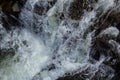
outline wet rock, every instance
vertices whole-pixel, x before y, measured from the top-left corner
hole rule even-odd
[[[75,76],[70,75],[69,76],[61,77],[58,79],[56,80],[84,80],[84,79],[79,77],[79,75],[73,75]]]
[[[82,16],[83,15],[85,10],[87,11],[91,11],[93,8],[94,7],[90,4],[96,3],[98,1],[96,0],[88,0],[90,1],[86,0],[75,0],[73,1],[72,1],[68,10],[68,15],[71,19],[76,20],[80,20]]]
[[[24,5],[27,0],[1,0],[0,3],[0,12],[2,12],[2,15],[0,16],[2,20],[3,25],[6,29],[10,29],[10,26],[14,26],[19,24],[19,15]]]
[[[77,71],[73,73],[68,73],[64,76],[57,79],[58,80],[110,80],[112,76],[113,72],[114,73],[113,69],[112,69],[109,67],[105,65],[100,65],[98,69],[96,68],[98,67],[95,67],[91,65],[92,66],[89,65],[88,67],[86,66],[85,65],[83,69],[82,67],[82,70]],[[105,72],[102,71],[106,70],[105,71]],[[94,63],[93,65],[95,65]]]
[[[0,2],[0,5],[1,11],[5,13],[6,14],[10,14],[15,16],[16,18],[19,14],[16,13],[20,13],[26,1],[27,0],[8,0],[4,1],[4,0]]]
[[[104,53],[105,53],[109,51],[110,49],[110,45],[108,43],[110,39],[119,41],[119,37],[120,33],[119,34],[120,29],[119,31],[120,16],[119,18],[120,12],[115,10],[119,9],[117,8],[116,8],[112,10],[111,9],[109,10],[103,15],[101,17],[97,15],[98,18],[95,18],[98,20],[95,21],[93,27],[95,28],[92,30],[95,30],[95,36],[93,38],[93,47],[92,48],[94,49],[90,50],[94,52],[92,54],[96,53],[95,54],[97,55],[93,57],[95,58],[96,56],[98,60],[99,53],[102,53],[100,52],[103,50]],[[110,28],[111,26],[115,26],[112,28],[119,29],[116,31],[112,31],[114,32],[110,31],[104,31]],[[108,34],[100,35],[104,32],[105,33],[106,33]],[[117,35],[112,35],[112,34],[116,33],[115,34],[117,33]],[[94,50],[95,47],[95,51]],[[102,49],[102,50],[99,50],[101,49]],[[105,52],[104,51],[105,49]]]
[[[59,77],[57,80],[85,80],[85,78],[83,77],[86,77],[81,74],[82,73],[77,73],[76,72],[72,73],[66,73],[63,77]],[[84,73],[84,72],[83,71],[83,73]]]
[[[120,16],[119,18],[120,13],[119,11],[115,11],[118,9],[112,10],[111,9],[103,15],[101,17],[97,18],[97,20],[94,25],[93,24],[95,31],[96,29],[95,34],[92,40],[92,46],[90,54],[91,57],[96,60],[99,61],[102,56],[106,57],[105,58],[104,62],[102,63],[112,68],[115,72],[115,77],[119,74],[120,70],[119,66],[120,62],[120,58],[119,54],[120,54],[118,50],[120,49],[117,48],[117,44],[118,45],[120,41],[119,42],[120,38],[120,32],[119,34],[120,30],[119,28],[120,24],[119,26],[120,22]],[[107,32],[107,29],[110,29],[112,25],[113,26],[115,27],[112,27],[118,31],[113,31],[113,32],[108,30]],[[115,78],[113,79],[111,80],[120,80]]]
[[[116,74],[114,78],[111,79],[114,80],[119,80],[120,78],[119,74],[120,76],[120,72]]]
[[[39,15],[41,16],[46,14],[49,9],[53,7],[53,6],[56,2],[58,0],[49,0],[47,1],[40,1],[35,4],[34,8],[34,12]]]
[[[106,29],[101,32],[100,35],[99,35],[94,39],[93,44],[94,48],[92,50],[90,55],[94,58],[94,59],[99,60],[100,56],[100,55],[104,54],[105,56],[110,55],[113,57],[114,56],[110,54],[113,54],[111,50],[112,49],[110,43],[109,45],[109,40],[115,40],[119,34],[119,31],[116,29],[118,28],[110,27]]]
[[[97,19],[94,23],[93,28],[94,26],[94,30],[96,28],[95,36],[99,35],[100,32],[105,29],[111,26],[114,26],[118,28],[119,30],[120,18],[120,12],[119,11],[117,12],[114,10],[110,10],[112,9],[108,10],[105,14],[100,17],[100,16],[101,15],[97,16],[96,20]]]
[[[11,58],[15,56],[15,50],[12,48],[8,49],[1,49],[0,52],[0,64],[3,60]]]

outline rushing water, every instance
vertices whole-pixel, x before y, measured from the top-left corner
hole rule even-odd
[[[15,56],[11,58],[12,57],[9,57],[2,62],[1,61],[0,72],[0,80],[55,80],[60,77],[61,77],[66,73],[74,72],[75,71],[81,69],[86,65],[92,65],[88,63],[88,62],[91,45],[92,36],[94,35],[94,31],[85,33],[93,23],[94,19],[96,19],[97,15],[97,12],[99,12],[99,8],[103,8],[103,13],[107,11],[107,10],[115,5],[114,0],[100,0],[96,3],[92,5],[94,5],[94,9],[91,11],[85,11],[81,19],[82,20],[72,20],[68,18],[62,19],[61,21],[58,16],[57,18],[58,13],[67,11],[69,7],[72,0],[57,0],[57,2],[47,11],[45,15],[40,16],[34,12],[34,5],[37,3],[41,3],[45,8],[48,1],[49,0],[28,0],[20,15],[21,22],[22,26],[16,26],[21,28],[8,31],[7,32],[1,24],[0,26],[0,34],[2,35],[2,39],[0,41],[0,45],[1,49],[6,49],[13,48],[15,53]],[[119,32],[116,28],[112,27],[101,33],[102,34],[108,34],[113,31],[112,35],[118,36]],[[104,62],[104,57],[102,57],[101,60],[94,65],[97,69],[103,60]],[[86,38],[84,38],[84,35],[86,35]],[[112,74],[111,77],[113,76]],[[66,16],[67,17],[67,13]]]

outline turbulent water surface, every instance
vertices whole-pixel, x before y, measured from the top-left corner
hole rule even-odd
[[[86,2],[84,5],[88,4],[82,9],[78,7],[79,11],[84,11],[80,14],[76,13],[73,11],[71,6],[74,1],[75,0],[51,0],[51,4],[49,0],[27,0],[26,4],[25,5],[20,14],[20,25],[18,26],[13,26],[13,29],[7,31],[2,24],[1,22],[0,27],[0,45],[1,53],[5,54],[5,56],[0,57],[0,80],[58,80],[111,80],[115,75],[115,70],[111,67],[104,64],[102,64],[105,60],[110,58],[106,58],[104,55],[100,56],[99,60],[95,57],[96,60],[92,59],[94,57],[94,54],[92,58],[90,55],[96,50],[91,51],[93,42],[92,43],[93,37],[94,36],[95,36],[99,23],[95,26],[95,20],[97,24],[97,22],[104,14],[108,12],[108,16],[112,10],[117,12],[116,9],[120,12],[119,8],[119,0],[118,1],[112,0],[85,0]],[[109,28],[105,28],[97,37],[100,36],[100,40],[105,35],[116,37],[119,35],[119,31],[116,27],[116,25],[109,25]],[[79,74],[79,75],[78,79],[62,79],[62,77],[76,75],[74,74]],[[115,42],[114,40],[110,39],[109,42],[111,44],[116,44],[118,47],[117,46],[118,53],[120,52],[119,48],[119,43]],[[79,4],[73,4],[73,6],[77,8],[76,6],[81,4],[77,3]],[[104,49],[103,52],[101,49],[101,54],[104,53]],[[104,22],[104,20],[101,21]],[[97,76],[97,78],[94,77]]]

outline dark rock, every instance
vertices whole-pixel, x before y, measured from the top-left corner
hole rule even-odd
[[[3,15],[0,16],[2,19],[3,26],[7,29],[10,29],[10,26],[14,26],[19,24],[19,15],[24,5],[27,0],[1,0],[0,3],[0,11],[3,12]]]
[[[71,19],[76,20],[80,20],[82,16],[83,15],[85,10],[87,11],[91,11],[93,8],[94,7],[90,4],[96,3],[98,1],[96,0],[88,0],[90,1],[86,0],[75,0],[73,1],[72,1],[68,10],[68,15]]]
[[[114,79],[111,80],[120,80],[117,78],[120,71],[119,64],[120,66],[120,57],[119,55],[120,53],[118,52],[117,45],[115,45],[119,43],[120,43],[120,34],[119,32],[118,36],[114,37],[116,36],[110,37],[110,34],[106,35],[102,35],[101,37],[99,36],[103,30],[104,30],[112,26],[113,26],[119,30],[120,32],[120,27],[119,29],[120,25],[119,26],[120,22],[120,16],[119,18],[120,13],[119,11],[113,10],[109,9],[111,10],[108,10],[105,14],[98,18],[97,17],[97,22],[96,20],[94,26],[93,24],[94,28],[95,30],[96,28],[95,35],[92,40],[92,45],[90,55],[92,58],[98,61],[99,61],[101,56],[105,56],[105,59],[103,63],[104,64],[110,67],[115,70],[115,75]],[[114,48],[111,42],[109,43],[110,40],[113,40],[116,44],[114,44]]]
[[[113,80],[120,80],[120,72],[116,74],[115,75],[112,79]]]
[[[102,37],[99,36],[102,31],[112,26],[115,26],[120,32],[119,28],[120,20],[120,16],[119,18],[120,12],[118,11],[117,13],[116,9],[117,11],[117,7],[115,10],[111,10],[111,9],[106,12],[105,14],[100,17],[98,16],[99,17],[95,19],[98,19],[95,21],[93,27],[95,28],[92,30],[95,30],[95,36],[93,38],[93,43],[92,50],[90,51],[92,51],[90,55],[92,55],[93,53],[94,57],[92,58],[98,59],[98,55],[100,58],[100,56],[102,52],[101,51],[105,52],[103,53],[108,53],[110,49],[110,46],[108,42],[110,39],[117,41],[116,40],[119,42],[120,36],[119,38],[120,35],[119,35],[116,37],[110,37],[110,34],[106,35],[102,35]]]
[[[8,0],[4,1],[4,0],[0,2],[0,7],[3,13],[4,11],[5,14],[14,15],[16,17],[18,17],[19,14],[16,13],[20,13],[22,8],[24,5],[26,1],[27,0]]]
[[[11,58],[15,56],[15,50],[12,48],[8,49],[1,49],[0,52],[0,64],[3,60]]]
[[[56,80],[85,80],[81,78],[80,79],[79,75],[71,76],[72,75],[69,76],[61,77],[58,79]]]
[[[48,0],[47,2],[45,1],[40,1],[35,4],[34,11],[35,13],[41,16],[46,14],[49,9],[53,7],[53,6],[56,2],[58,0],[49,0],[51,1]]]

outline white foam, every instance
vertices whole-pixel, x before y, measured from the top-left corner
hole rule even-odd
[[[34,36],[26,30],[23,30],[21,35],[17,38],[20,38],[21,42],[22,40],[26,40],[27,43],[25,43],[29,46],[25,47],[26,46],[20,43],[22,42],[17,43],[19,44],[19,48],[17,52],[17,53],[19,56],[20,62],[15,63],[13,62],[10,63],[12,65],[10,66],[6,66],[0,69],[0,78],[3,80],[28,80],[32,79],[32,77],[36,74],[37,74],[47,61],[48,61],[49,57],[47,54],[49,51],[49,49],[44,46],[39,40],[38,38]],[[9,64],[9,60],[8,62]]]
[[[115,37],[117,37],[119,33],[119,30],[115,27],[110,27],[104,30],[100,33],[101,37],[103,35],[107,35]]]
[[[102,7],[105,11],[114,6],[114,0],[99,0],[99,5],[103,6]]]
[[[0,69],[0,79],[3,80],[30,80],[38,73],[40,73],[40,75],[38,78],[38,79],[43,80],[54,80],[68,72],[68,73],[74,71],[75,71],[86,64],[86,63],[82,62],[88,58],[85,57],[89,54],[91,42],[91,38],[92,34],[87,35],[87,38],[85,39],[80,39],[79,43],[76,45],[75,49],[72,50],[70,47],[67,47],[67,41],[68,41],[72,38],[71,37],[75,38],[73,37],[79,34],[77,33],[83,33],[81,36],[83,36],[84,33],[86,31],[92,23],[91,20],[95,18],[96,17],[96,13],[94,10],[90,12],[85,12],[85,13],[82,17],[81,21],[79,21],[79,28],[75,31],[73,32],[64,44],[62,44],[62,39],[65,34],[67,34],[67,31],[72,31],[70,27],[63,25],[58,26],[58,24],[56,24],[56,20],[57,20],[55,15],[57,12],[57,10],[63,10],[63,7],[66,2],[69,2],[69,0],[62,0],[58,0],[56,5],[51,8],[48,12],[47,15],[47,19],[46,17],[44,18],[48,20],[39,19],[37,20],[46,21],[44,25],[47,26],[45,30],[46,32],[49,32],[49,31],[46,30],[49,30],[50,26],[57,27],[59,28],[55,29],[52,28],[52,30],[50,32],[52,35],[53,36],[49,36],[50,40],[46,39],[47,45],[44,45],[40,38],[28,30],[24,29],[19,32],[21,33],[19,33],[16,31],[14,31],[10,33],[4,33],[6,34],[4,37],[3,42],[1,45],[3,48],[8,47],[7,42],[12,41],[13,41],[13,43],[12,47],[13,47],[17,44],[19,46],[17,52],[16,50],[16,55],[19,59],[19,60],[16,64],[13,60],[9,61],[7,62],[11,65],[10,66],[6,66]],[[24,10],[21,14],[21,19],[26,23],[25,27],[30,28],[29,24],[32,24],[34,21],[33,16],[33,12],[26,9],[22,9]],[[98,5],[103,7],[106,11],[107,10],[114,5],[114,0],[99,0],[99,3],[97,3]],[[110,27],[102,32],[101,34],[109,34],[115,36],[116,36],[120,33],[119,32],[115,27]],[[55,54],[59,54],[59,58],[58,56],[55,60],[52,60],[54,47],[53,45],[56,43],[58,43],[59,49]],[[55,69],[51,70],[44,70],[42,71],[40,70],[49,65],[50,63],[54,63],[55,65]],[[28,2],[31,4],[32,8],[33,8],[36,2],[38,2],[38,0],[29,0]],[[67,52],[67,49],[71,49],[72,52]],[[101,63],[102,62],[97,62],[100,63],[95,65],[99,66]],[[81,52],[77,51],[77,49],[80,49]],[[51,25],[49,26],[48,27],[47,22]],[[16,57],[15,58],[12,60],[16,59]],[[68,23],[71,24],[71,22]],[[44,35],[46,34],[45,32]],[[53,47],[50,46],[52,45]],[[43,0],[39,0],[41,1]],[[11,35],[12,33],[12,37]]]

